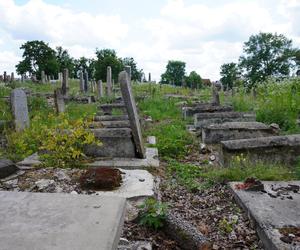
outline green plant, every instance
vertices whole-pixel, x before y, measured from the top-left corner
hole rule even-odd
[[[160,202],[159,202],[153,198],[149,198],[138,208],[143,209],[140,211],[139,218],[139,223],[143,225],[145,225],[156,230],[162,227],[163,227],[166,217],[167,210],[168,208],[167,204]]]
[[[227,234],[231,233],[233,231],[234,227],[237,223],[238,221],[238,217],[236,216],[231,216],[234,217],[228,220],[224,217],[225,218],[221,218],[223,219],[219,221],[219,229],[223,232]]]

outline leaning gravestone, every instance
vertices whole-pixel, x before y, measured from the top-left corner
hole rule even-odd
[[[131,128],[132,130],[133,139],[136,147],[137,155],[137,156],[141,158],[145,158],[145,151],[143,143],[141,129],[137,111],[135,102],[132,91],[130,82],[128,78],[128,75],[126,71],[124,71],[119,74],[119,79],[122,95],[127,111]]]
[[[27,126],[28,128],[30,123],[29,120],[28,110],[27,103],[27,98],[25,93],[22,89],[18,88],[12,91],[11,96],[11,106],[14,118],[14,122],[16,131],[21,131],[25,129]]]

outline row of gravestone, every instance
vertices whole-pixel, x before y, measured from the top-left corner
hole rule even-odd
[[[4,71],[3,75],[0,75],[0,82],[5,82],[5,83],[9,82],[13,82],[15,79],[13,71],[11,74],[12,75],[8,75],[6,71]]]
[[[297,159],[300,155],[300,134],[279,136],[279,126],[276,124],[267,125],[256,121],[256,115],[252,113],[234,112],[232,106],[221,106],[218,101],[217,89],[213,88],[213,103],[193,103],[182,108],[184,118],[193,116],[194,122],[192,129],[202,138],[202,142],[206,144],[217,144],[221,146],[219,147],[220,163],[225,166],[229,166],[233,160],[242,154],[252,162],[262,161],[272,163],[278,162],[288,165],[297,163]]]

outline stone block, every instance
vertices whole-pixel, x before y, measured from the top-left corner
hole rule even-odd
[[[224,112],[228,112],[233,111],[233,107],[229,106],[220,106],[211,104],[203,103],[204,104],[200,104],[194,107],[183,107],[182,110],[183,118],[185,119],[188,117],[192,116],[197,113],[205,113]]]
[[[225,141],[221,142],[221,150],[220,159],[224,166],[228,166],[233,159],[235,157],[241,154],[248,157],[250,161],[255,162],[260,161],[268,163],[280,163],[286,165],[293,165],[297,163],[297,159],[300,155],[300,133],[295,135],[277,136],[264,137],[248,139],[234,140]]]
[[[11,161],[7,159],[0,159],[0,179],[2,178],[6,178],[8,176],[13,174],[19,170],[19,168]]]
[[[94,117],[94,121],[117,121],[128,120],[128,115],[104,115],[102,116],[96,116]]]
[[[209,144],[221,143],[221,141],[234,140],[252,138],[272,136],[279,133],[271,127],[262,123],[258,122],[227,122],[220,124],[212,124],[208,126],[202,128],[202,142]]]

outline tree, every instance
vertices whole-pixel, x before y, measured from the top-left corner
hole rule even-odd
[[[186,82],[188,87],[193,88],[195,89],[202,88],[202,79],[199,74],[196,73],[198,72],[193,71],[191,72],[190,72],[189,76],[186,77]]]
[[[67,50],[65,50],[60,46],[58,47],[56,47],[56,56],[59,67],[59,72],[63,72],[63,70],[67,68],[69,72],[69,76],[72,78],[76,76],[75,65],[74,60],[69,54]]]
[[[89,78],[94,79],[95,77],[95,65],[96,61],[94,59],[90,59],[85,57],[80,57],[79,59],[75,59],[74,62],[74,69],[75,73],[77,76],[78,77],[77,73],[82,70],[83,71],[87,70]]]
[[[185,69],[186,63],[181,61],[180,61],[169,60],[167,65],[166,67],[166,71],[161,76],[161,83],[166,84],[172,84],[177,86],[181,86],[185,76]]]
[[[97,48],[96,53],[97,59],[94,64],[95,64],[95,78],[98,80],[106,81],[107,69],[108,66],[111,66],[112,70],[112,78],[116,80],[118,79],[118,74],[123,70],[123,66],[122,61],[121,59],[117,57],[115,50],[110,49],[106,49],[98,50]]]
[[[277,77],[288,76],[293,65],[292,58],[293,51],[292,46],[292,40],[287,39],[284,35],[281,35],[269,33],[260,33],[257,35],[252,35],[247,42],[245,42],[243,50],[246,55],[240,56],[240,66],[244,73],[246,79],[251,86],[256,84],[265,80],[270,76]]]
[[[220,79],[226,91],[227,90],[232,89],[232,88],[235,84],[239,78],[240,73],[238,68],[237,64],[232,62],[232,63],[223,64],[221,67],[220,76],[221,74],[221,79]]]
[[[140,71],[137,67],[137,64],[131,56],[131,58],[127,57],[122,59],[122,63],[124,67],[126,66],[130,66],[131,68],[131,76],[132,80],[137,81],[141,79],[143,74],[143,70],[141,68]]]
[[[24,74],[28,72],[30,74],[35,74],[39,79],[43,69],[47,75],[56,75],[58,72],[58,68],[59,66],[56,57],[55,51],[42,41],[34,40],[36,41],[28,41],[19,48],[24,50],[22,57],[24,59],[16,65],[16,69],[18,74]]]

